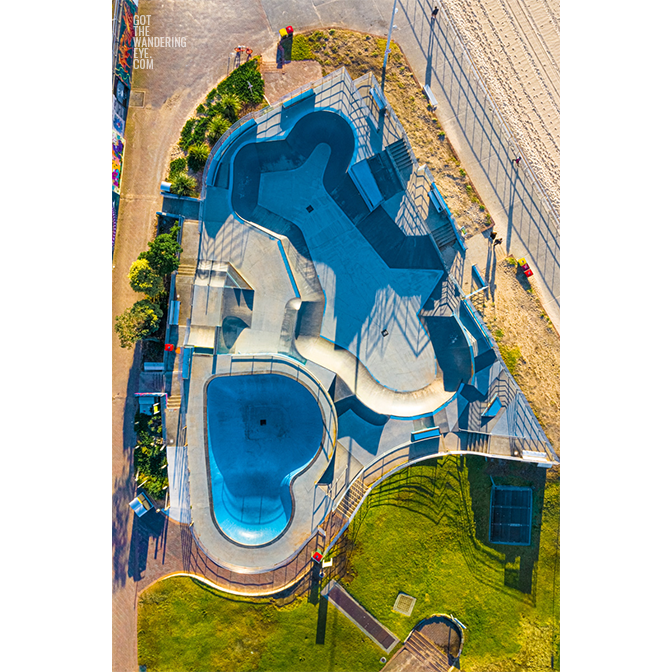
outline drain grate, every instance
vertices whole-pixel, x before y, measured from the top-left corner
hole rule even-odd
[[[145,100],[145,91],[131,91],[129,101],[129,107],[139,107],[143,109]]]
[[[312,205],[308,205],[306,208],[306,210],[309,212],[307,213],[311,213],[314,209]]]
[[[396,612],[406,616],[410,616],[413,610],[416,600],[416,598],[410,596],[402,593],[399,593],[396,599],[393,609]]]

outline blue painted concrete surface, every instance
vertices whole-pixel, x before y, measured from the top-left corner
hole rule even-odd
[[[285,376],[270,374],[216,377],[209,384],[207,390],[207,426],[210,480],[215,519],[223,533],[240,544],[259,545],[268,543],[280,535],[291,520],[292,503],[290,492],[290,480],[309,463],[319,450],[323,433],[323,421],[319,405],[308,389],[298,382]]]

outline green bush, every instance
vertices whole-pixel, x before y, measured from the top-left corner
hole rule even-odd
[[[218,93],[222,96],[226,93],[235,93],[242,101],[257,104],[263,101],[264,87],[264,82],[259,71],[259,57],[255,57],[237,68],[224,80],[217,87]],[[252,86],[251,92],[248,83]]]
[[[138,259],[146,259],[151,267],[158,275],[163,276],[168,275],[178,268],[179,264],[178,255],[183,251],[178,241],[179,231],[180,229],[179,224],[174,226],[168,234],[161,234],[148,244],[148,251],[142,252],[138,255]]]
[[[314,59],[315,57],[312,51],[310,41],[303,35],[295,35],[291,41],[291,48],[290,53],[286,55],[287,60],[307,60]]]
[[[137,292],[146,294],[149,297],[155,297],[164,291],[163,278],[152,269],[147,259],[138,259],[131,265],[128,278],[132,289]]]
[[[115,319],[115,330],[120,340],[121,348],[127,348],[132,347],[135,343],[150,336],[158,330],[163,312],[159,306],[147,299],[136,302],[136,303]]]
[[[220,115],[215,115],[210,119],[208,127],[208,140],[213,146],[222,135],[226,132],[231,125],[229,121]]]
[[[195,118],[190,118],[185,124],[181,132],[180,138],[179,145],[182,149],[186,151],[191,143],[192,137],[192,132],[195,125],[197,121]]]
[[[218,89],[214,88],[207,94],[206,99],[209,103],[210,102],[217,96],[217,90]]]
[[[146,415],[138,412],[135,417],[136,439],[136,446],[134,450],[134,465],[137,481],[154,499],[162,499],[164,495],[164,487],[168,485],[166,465],[167,464],[165,452],[162,450],[163,442],[161,415]]]
[[[181,196],[193,196],[195,192],[197,184],[195,178],[189,176],[184,172],[178,173],[172,176],[171,193]]]
[[[218,111],[223,117],[233,122],[233,121],[237,120],[239,114],[242,107],[242,101],[235,93],[226,93],[221,96],[221,99],[217,105]]]
[[[197,111],[198,114],[204,114],[206,110],[205,106],[203,104],[199,104],[196,111]]]
[[[187,165],[187,161],[185,157],[180,157],[170,162],[169,173],[169,181],[178,174],[186,171]]]
[[[204,143],[200,143],[198,144],[191,145],[188,151],[187,162],[190,169],[194,172],[196,172],[203,168],[208,158],[211,149]]]

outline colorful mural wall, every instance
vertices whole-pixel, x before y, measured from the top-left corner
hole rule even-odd
[[[117,132],[113,130],[112,155],[112,173],[113,191],[118,194],[120,193],[121,173],[122,170],[123,156],[125,142],[122,136]]]
[[[122,0],[120,20],[119,38],[115,72],[116,75],[130,90],[132,74],[134,45],[133,46],[134,30],[133,19],[137,11],[137,6],[130,0]]]

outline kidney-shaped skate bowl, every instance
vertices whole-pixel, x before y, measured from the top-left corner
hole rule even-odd
[[[270,543],[282,535],[291,522],[293,506],[291,487],[293,479],[311,465],[320,450],[323,438],[323,418],[320,406],[310,390],[295,379],[279,374],[250,374],[246,375],[218,376],[211,379],[206,388],[206,423],[209,476],[213,517],[221,532],[235,543],[247,546],[262,546]]]

